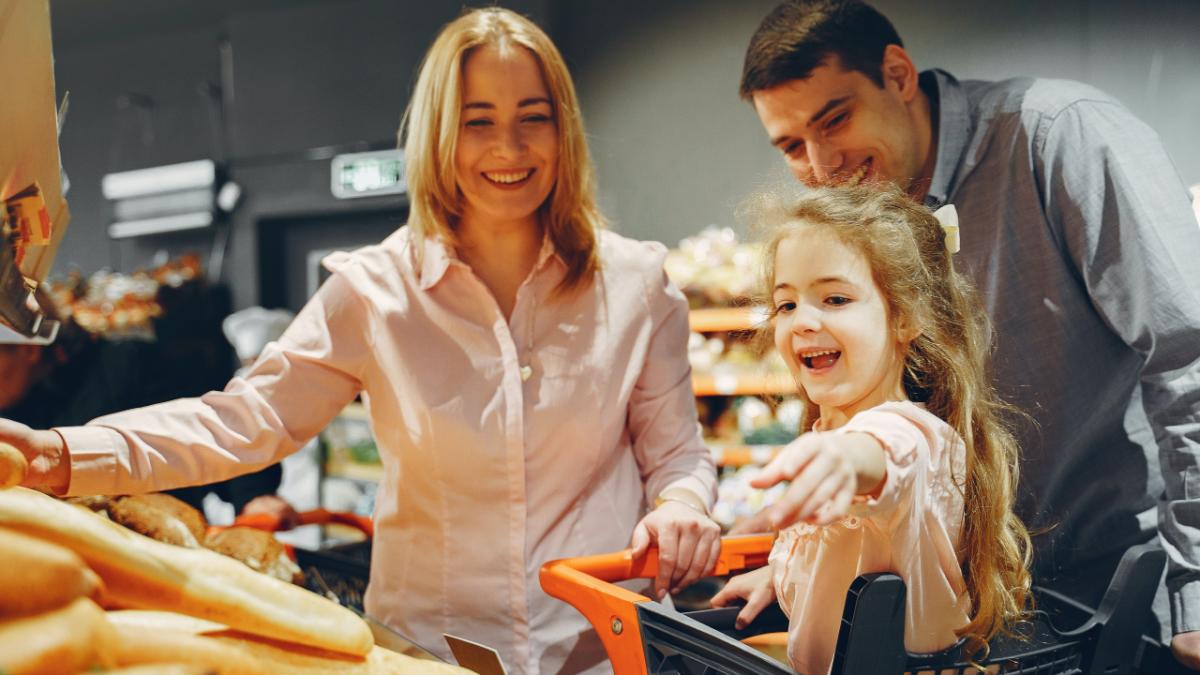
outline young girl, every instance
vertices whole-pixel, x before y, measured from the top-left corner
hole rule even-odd
[[[909,651],[927,653],[949,647],[964,636],[972,653],[1023,613],[1029,589],[1027,530],[1011,510],[1017,478],[1017,446],[999,417],[1005,409],[987,382],[988,326],[971,287],[954,269],[951,254],[957,247],[957,231],[946,233],[935,216],[897,191],[874,188],[816,189],[793,201],[766,206],[762,219],[772,232],[765,255],[766,290],[772,295],[775,344],[796,379],[813,429],[783,450],[755,480],[756,488],[792,481],[784,497],[766,515],[779,534],[768,567],[735,578],[712,599],[715,607],[746,598],[738,623],[743,626],[776,597],[790,617],[789,657],[796,672],[813,674],[829,672],[846,592],[855,576],[886,570],[900,575],[908,587],[904,637]]]

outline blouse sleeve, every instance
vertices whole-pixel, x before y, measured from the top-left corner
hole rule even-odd
[[[215,482],[262,468],[282,459],[315,435],[360,391],[364,360],[370,352],[369,316],[364,302],[342,275],[334,274],[303,309],[278,342],[269,344],[245,377],[234,377],[223,390],[104,416],[81,427],[58,428],[70,451],[71,477],[67,494],[128,494]]]
[[[647,286],[647,310],[652,320],[652,332],[645,360],[629,402],[628,426],[643,479],[648,504],[667,488],[682,488],[694,492],[710,510],[716,499],[716,472],[711,453],[703,443],[696,410],[686,346],[689,333],[686,300],[668,279],[662,267],[665,251],[660,244],[648,244],[656,258],[654,278]]]
[[[927,429],[898,405],[885,404],[856,415],[835,433],[865,433],[871,435],[883,446],[886,460],[886,473],[883,488],[876,497],[866,499],[854,506],[855,515],[874,516],[892,513],[901,504],[911,500],[915,491],[924,492],[929,486],[927,474],[936,463],[931,456],[934,452]]]

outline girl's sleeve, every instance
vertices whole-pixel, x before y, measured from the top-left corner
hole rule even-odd
[[[866,433],[875,438],[883,447],[886,461],[886,473],[883,486],[877,496],[867,498],[854,506],[852,511],[859,515],[880,515],[893,512],[899,505],[911,500],[915,492],[923,491],[927,487],[925,476],[932,465],[930,441],[924,428],[910,416],[900,411],[898,406],[885,404],[856,415],[845,425],[834,432],[839,434],[852,433]]]
[[[335,274],[326,282],[277,342],[268,345],[246,376],[233,378],[224,390],[99,417],[83,427],[56,428],[70,449],[71,476],[67,494],[128,494],[216,482],[276,463],[315,435],[362,389],[363,369],[372,333],[366,303],[341,274]]]
[[[685,298],[668,279],[662,265],[666,250],[659,244],[647,244],[656,259],[652,280],[647,284],[647,309],[652,319],[652,332],[643,368],[637,379],[629,404],[628,427],[643,478],[648,504],[669,487],[691,490],[710,510],[716,499],[716,470],[710,451],[703,443],[696,410],[687,351],[688,327],[688,306]]]

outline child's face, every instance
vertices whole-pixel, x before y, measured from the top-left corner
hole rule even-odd
[[[874,280],[866,258],[823,228],[807,227],[780,242],[775,258],[776,284],[773,294],[776,346],[809,400],[821,407],[822,422],[837,427],[858,412],[890,400],[906,400],[902,384],[903,350],[906,346],[890,325],[886,301]]]

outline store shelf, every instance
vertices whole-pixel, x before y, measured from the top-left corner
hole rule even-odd
[[[365,464],[353,462],[328,462],[325,467],[324,476],[330,478],[340,478],[379,483],[384,477],[384,471],[381,464]]]
[[[701,333],[735,331],[746,331],[757,330],[765,326],[769,317],[765,307],[742,307],[740,308],[716,308],[692,310],[689,314],[689,326],[692,331]]]
[[[695,396],[736,396],[759,395],[780,395],[795,394],[797,385],[788,373],[757,374],[715,375],[713,374],[693,374],[693,387]]]
[[[706,441],[712,452],[713,458],[718,467],[739,467],[749,465],[763,465],[773,459],[784,446],[770,445],[724,445],[715,441]]]

